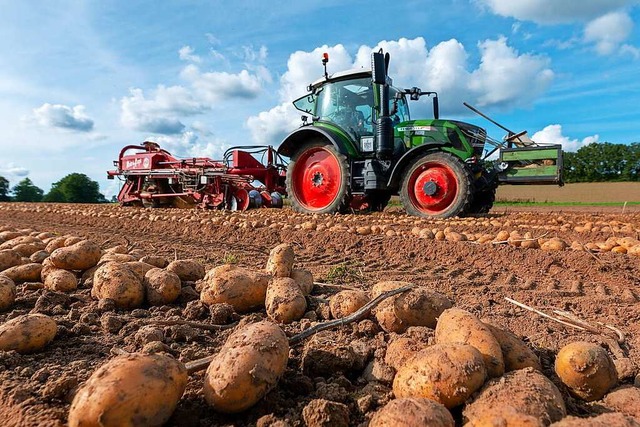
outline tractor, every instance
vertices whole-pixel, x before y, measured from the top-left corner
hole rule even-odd
[[[390,55],[382,50],[372,53],[371,70],[360,69],[327,74],[328,53],[323,55],[324,76],[307,86],[308,93],[292,102],[295,108],[303,113],[301,126],[286,136],[278,148],[277,153],[290,159],[286,172],[286,190],[294,210],[307,213],[332,213],[359,210],[382,211],[394,195],[398,195],[407,213],[415,216],[444,218],[489,212],[494,202],[498,184],[562,184],[562,151],[560,145],[539,145],[528,138],[525,132],[514,133],[465,103],[471,109],[507,131],[508,135],[501,141],[488,137],[485,129],[468,123],[439,118],[438,93],[423,91],[416,87],[405,89],[395,88],[388,74]],[[432,98],[433,119],[411,119],[408,103],[426,95]],[[496,160],[488,160],[496,151],[500,152]]]

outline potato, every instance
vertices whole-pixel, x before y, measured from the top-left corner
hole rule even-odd
[[[62,292],[70,292],[76,290],[78,286],[78,281],[76,275],[71,272],[67,270],[59,269],[55,269],[48,272],[45,278],[43,283],[45,288],[50,290]]]
[[[129,261],[122,264],[126,266],[139,276],[140,280],[143,280],[145,275],[150,270],[154,268],[153,265],[138,261]]]
[[[74,244],[56,249],[52,252],[49,258],[56,267],[68,270],[86,270],[96,265],[99,261],[102,254],[99,246],[90,240],[82,240]]]
[[[544,427],[547,425],[537,418],[520,412],[514,407],[506,405],[495,407],[484,407],[478,410],[473,420],[463,425],[466,427],[494,427],[498,426],[505,427]]]
[[[204,266],[200,263],[194,260],[190,259],[186,259],[182,260],[176,260],[172,262],[167,265],[166,270],[170,271],[178,275],[181,281],[196,281],[202,279],[205,275],[205,271]]]
[[[479,351],[470,345],[454,343],[450,344],[437,344],[420,351],[403,366],[398,371],[393,382],[393,391],[396,398],[415,397],[421,397],[430,399],[440,403],[450,409],[462,404],[477,390],[482,386],[486,377],[486,369],[484,365],[483,358]]]
[[[48,242],[46,245],[45,250],[50,253],[52,252],[56,249],[61,248],[65,246],[64,242],[65,244],[66,237],[56,237]]]
[[[141,258],[140,261],[154,266],[158,268],[165,268],[169,263],[167,259],[163,257],[159,256],[148,255]]]
[[[48,258],[50,254],[46,251],[44,250],[40,250],[31,254],[29,258],[31,262],[36,263],[41,263],[46,259]]]
[[[267,314],[271,319],[280,323],[290,323],[301,318],[307,310],[307,302],[300,288],[293,279],[286,277],[275,277],[268,285],[266,293],[265,304]]]
[[[561,251],[565,249],[569,246],[564,240],[557,238],[553,238],[549,240],[548,240],[539,246],[542,250],[553,251]]]
[[[542,372],[542,368],[539,359],[536,355],[524,342],[511,332],[500,328],[484,320],[483,322],[497,340],[502,350],[503,358],[506,372],[530,367]]]
[[[427,344],[419,341],[412,337],[400,336],[389,343],[385,355],[385,363],[397,370],[404,366],[406,362],[415,356],[420,351],[427,347]]]
[[[112,261],[117,262],[123,263],[137,261],[137,258],[131,255],[127,254],[120,253],[114,252],[106,253],[102,255],[99,261],[99,263]]]
[[[30,282],[39,281],[41,276],[41,272],[43,268],[42,264],[34,263],[27,264],[19,265],[6,269],[0,273],[10,278],[17,284],[25,282]]]
[[[506,373],[503,377],[489,381],[477,395],[471,403],[467,404],[463,412],[464,420],[474,427],[477,421],[486,419],[487,413],[495,412],[497,408],[502,408],[510,406],[518,413],[530,416],[540,420],[546,425],[559,420],[566,415],[566,408],[559,390],[549,379],[539,372],[531,368],[526,368]]]
[[[605,396],[599,404],[607,408],[608,409],[618,411],[626,415],[640,419],[640,388],[633,386],[627,385],[618,388],[612,391]]]
[[[44,245],[41,241],[38,245],[38,243],[33,242],[31,243],[24,243],[16,245],[12,249],[17,252],[23,257],[29,257],[33,254],[39,251],[44,249]]]
[[[242,313],[264,306],[267,288],[269,282],[270,276],[261,272],[254,272],[241,267],[230,265],[223,265],[210,270],[205,277],[202,283],[202,290],[200,296],[200,300],[208,305],[223,303],[231,304],[236,312]]]
[[[144,287],[138,275],[129,268],[123,264],[113,262],[109,262],[102,265],[95,271],[93,280],[92,297],[99,299],[104,299],[108,298],[114,300],[117,307],[126,309],[135,308],[141,306],[144,301]]]
[[[601,398],[617,383],[617,373],[613,362],[605,350],[598,345],[586,342],[573,342],[563,347],[558,353],[555,363],[555,372],[561,380],[569,389],[572,394],[586,401],[593,401]]]
[[[236,413],[246,410],[256,403],[274,387],[287,366],[289,349],[288,341],[285,334],[281,328],[275,324],[267,321],[263,321],[237,328],[229,337],[218,353],[214,357],[205,374],[204,389],[204,396],[207,401],[216,411],[226,413]]]
[[[0,275],[0,311],[3,311],[11,307],[15,301],[16,297],[16,287],[14,282],[9,278],[1,274]]]
[[[304,296],[309,295],[313,289],[314,285],[313,275],[310,271],[302,269],[292,269],[290,277],[297,283],[301,290]]]
[[[594,417],[584,418],[569,416],[564,418],[558,422],[551,425],[553,427],[634,427],[640,427],[640,423],[633,418],[624,414],[615,412],[616,413],[606,413]]]
[[[84,240],[80,237],[76,236],[69,236],[67,235],[65,239],[64,244],[65,247],[70,246],[71,246]]]
[[[369,427],[394,427],[398,426],[413,427],[421,427],[425,426],[436,427],[454,427],[455,423],[451,414],[444,405],[429,399],[421,398],[405,398],[393,400],[375,413],[372,418]]]
[[[18,246],[22,244],[27,244],[36,242],[42,245],[42,242],[37,238],[33,236],[18,236],[14,238],[4,242],[5,243],[0,244],[0,250],[9,249],[14,249]]]
[[[169,304],[175,301],[180,294],[181,288],[181,282],[179,277],[174,273],[158,268],[152,268],[145,274],[143,282],[145,289],[147,302],[151,305],[162,305]]]
[[[266,267],[266,271],[276,277],[290,277],[293,268],[294,258],[294,251],[291,245],[284,243],[272,249],[269,256]]]
[[[120,244],[106,249],[103,252],[108,253],[127,254],[129,251],[128,245]]]
[[[22,259],[21,255],[12,249],[6,249],[4,250],[0,250],[0,272],[12,267],[17,266],[22,264]]]
[[[376,318],[381,327],[388,332],[402,333],[412,326],[423,326],[434,328],[438,317],[444,310],[452,306],[452,302],[445,296],[437,292],[421,287],[416,287],[398,295],[390,298],[380,303],[375,311]],[[372,289],[372,297],[374,298],[387,291],[409,285],[409,282],[393,281],[378,282]]]
[[[186,387],[188,378],[187,372],[183,364],[164,354],[145,354],[133,353],[128,355],[119,356],[102,365],[91,376],[79,389],[74,398],[69,411],[68,423],[69,427],[91,426],[112,427],[129,427],[160,426],[167,422],[174,411]]]
[[[0,326],[0,350],[5,351],[15,350],[19,353],[24,354],[36,352],[42,349],[54,339],[57,331],[57,323],[51,318],[43,314],[26,314],[13,318]]]
[[[355,312],[365,305],[369,302],[369,298],[365,292],[361,290],[343,290],[334,295],[330,298],[329,305],[332,317],[336,319],[345,317]]]
[[[456,308],[452,308],[445,310],[440,316],[435,331],[435,338],[437,343],[458,343],[471,345],[480,351],[483,357],[487,371],[488,377],[500,377],[504,372],[504,361],[501,347],[498,341],[491,332],[488,327],[481,322],[476,316],[464,310]]]

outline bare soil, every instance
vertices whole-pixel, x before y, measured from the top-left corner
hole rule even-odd
[[[300,215],[288,210],[259,210],[243,213],[125,208],[108,205],[0,204],[0,226],[88,237],[107,247],[127,241],[148,254],[197,259],[208,268],[230,261],[254,269],[264,268],[270,249],[283,241],[296,245],[296,266],[312,270],[316,281],[334,286],[317,285],[312,293],[307,317],[284,328],[290,335],[328,317],[327,299],[345,286],[368,290],[379,280],[399,280],[417,283],[447,295],[458,306],[522,336],[540,357],[545,374],[561,389],[570,416],[590,416],[604,411],[602,406],[580,402],[569,395],[553,372],[554,355],[563,345],[580,339],[608,345],[604,337],[566,327],[508,303],[505,296],[548,312],[554,309],[566,310],[591,323],[601,322],[619,328],[626,336],[621,351],[632,361],[631,374],[624,382],[632,384],[640,362],[640,257],[608,252],[560,251],[521,248],[505,244],[479,244],[469,241],[454,242],[423,239],[411,233],[414,227],[480,234],[506,230],[584,243],[602,241],[613,236],[640,238],[640,212],[606,212],[602,210],[503,209],[479,219],[425,220],[409,217],[397,209],[375,214],[331,216]],[[64,426],[75,388],[112,355],[113,347],[137,352],[149,341],[160,339],[174,355],[184,362],[215,353],[231,331],[209,332],[186,326],[156,326],[153,321],[173,317],[210,323],[220,317],[196,300],[198,294],[186,285],[177,304],[121,311],[92,300],[87,287],[67,295],[42,289],[36,284],[20,285],[17,302],[9,311],[0,314],[0,323],[30,311],[49,314],[59,323],[58,337],[43,352],[29,355],[0,351],[0,419],[3,426]],[[202,373],[194,374],[169,424],[177,426],[270,425],[304,425],[303,409],[314,399],[325,399],[333,404],[313,404],[306,411],[310,418],[315,407],[331,408],[351,425],[365,425],[375,411],[393,397],[387,375],[371,373],[371,361],[383,359],[386,346],[393,337],[381,331],[373,318],[318,335],[291,349],[289,366],[276,388],[251,410],[235,416],[217,414],[207,405],[202,394]],[[381,230],[358,234],[358,227],[377,224]],[[592,222],[595,229],[585,234],[574,228]],[[462,409],[452,412],[458,424],[462,423]],[[248,315],[255,319],[266,317],[264,310]],[[229,322],[238,315],[221,317]],[[412,331],[428,335],[430,331]]]

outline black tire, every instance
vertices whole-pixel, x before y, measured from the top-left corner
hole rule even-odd
[[[473,200],[473,178],[470,170],[463,162],[453,155],[443,152],[434,152],[415,159],[407,168],[403,174],[400,191],[400,199],[407,213],[414,216],[427,217],[447,218],[466,214]],[[425,183],[424,192],[417,193],[416,188],[423,180]]]
[[[487,214],[492,208],[496,198],[496,186],[491,188],[486,188],[481,191],[475,192],[473,200],[468,210],[468,214]]]
[[[350,170],[346,156],[338,152],[334,146],[323,140],[315,140],[304,145],[292,156],[286,172],[286,188],[293,210],[304,213],[334,213],[346,210],[349,206],[350,194]],[[326,201],[313,201],[310,195],[314,192],[313,188],[321,188],[324,183],[330,185],[331,181],[324,182],[325,178],[323,174],[317,171],[314,180],[317,178],[317,185],[312,183],[310,188],[303,180],[304,170],[311,170],[309,156],[319,152],[332,157],[327,179],[332,178],[334,183],[339,177],[339,183],[335,191],[331,190],[327,193]]]

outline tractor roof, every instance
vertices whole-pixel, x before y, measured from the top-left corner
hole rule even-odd
[[[372,73],[371,70],[368,70],[361,68],[357,69],[354,69],[342,71],[331,74],[328,78],[322,77],[312,83],[311,87],[315,88],[319,87],[328,82],[331,82],[345,80],[359,78],[371,78]]]

